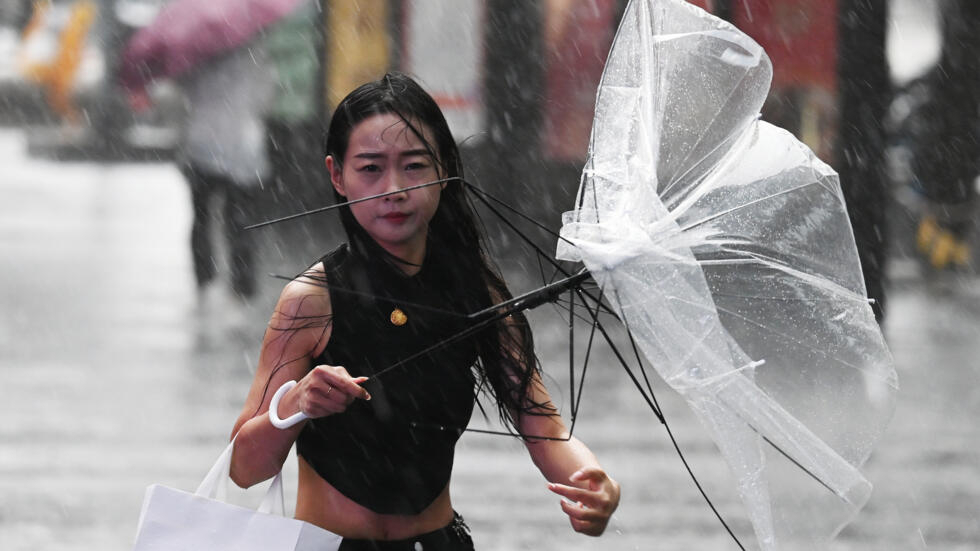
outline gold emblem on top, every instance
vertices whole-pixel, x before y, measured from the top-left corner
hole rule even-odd
[[[402,326],[406,324],[408,319],[405,313],[399,308],[395,308],[390,315],[390,320],[393,325],[398,326]]]

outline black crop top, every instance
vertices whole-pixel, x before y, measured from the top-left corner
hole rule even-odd
[[[396,368],[363,384],[373,397],[370,401],[355,400],[343,414],[309,420],[297,440],[297,451],[318,474],[348,498],[380,514],[419,514],[439,495],[450,479],[456,441],[468,422],[474,408],[476,346],[471,339],[463,339]],[[383,261],[372,261],[345,245],[322,258],[333,311],[332,332],[324,352],[313,364],[342,365],[353,376],[370,376],[466,327],[460,314],[478,309],[472,301],[458,300],[445,273],[428,258],[415,276],[406,276]]]

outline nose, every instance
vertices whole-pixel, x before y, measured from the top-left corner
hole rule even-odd
[[[397,170],[389,170],[385,176],[383,193],[390,193],[384,197],[385,201],[405,201],[409,193],[403,190],[405,185],[401,176]]]

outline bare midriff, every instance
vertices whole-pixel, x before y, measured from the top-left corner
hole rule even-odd
[[[345,496],[320,476],[301,456],[299,462],[299,486],[295,518],[323,528],[343,537],[354,539],[396,540],[409,538],[445,527],[451,522],[453,515],[448,484],[427,508],[415,515],[379,514],[360,505]]]

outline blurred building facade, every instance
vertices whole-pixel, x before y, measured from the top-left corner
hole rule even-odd
[[[270,144],[277,175],[278,199],[284,210],[314,207],[330,199],[322,174],[322,128],[335,104],[359,83],[380,77],[386,70],[400,70],[416,76],[441,104],[467,158],[468,176],[480,186],[522,207],[551,227],[558,227],[561,212],[570,209],[587,151],[595,94],[605,59],[627,0],[319,0],[312,0],[292,18],[268,30],[264,39],[280,74],[280,101],[269,114]],[[852,3],[844,0],[689,0],[742,28],[766,49],[774,63],[773,88],[763,116],[793,132],[827,162],[837,166],[841,82],[838,61],[842,26]],[[102,74],[88,89],[75,83],[77,109],[97,145],[89,153],[125,156],[140,127],[156,158],[167,157],[167,130],[179,122],[179,105],[161,82],[157,110],[134,114],[119,93],[112,74],[120,50],[130,34],[149,21],[165,0],[53,0],[63,7],[95,2],[97,11],[87,42],[100,47]],[[15,0],[5,0],[19,25],[29,25],[28,8]]]

